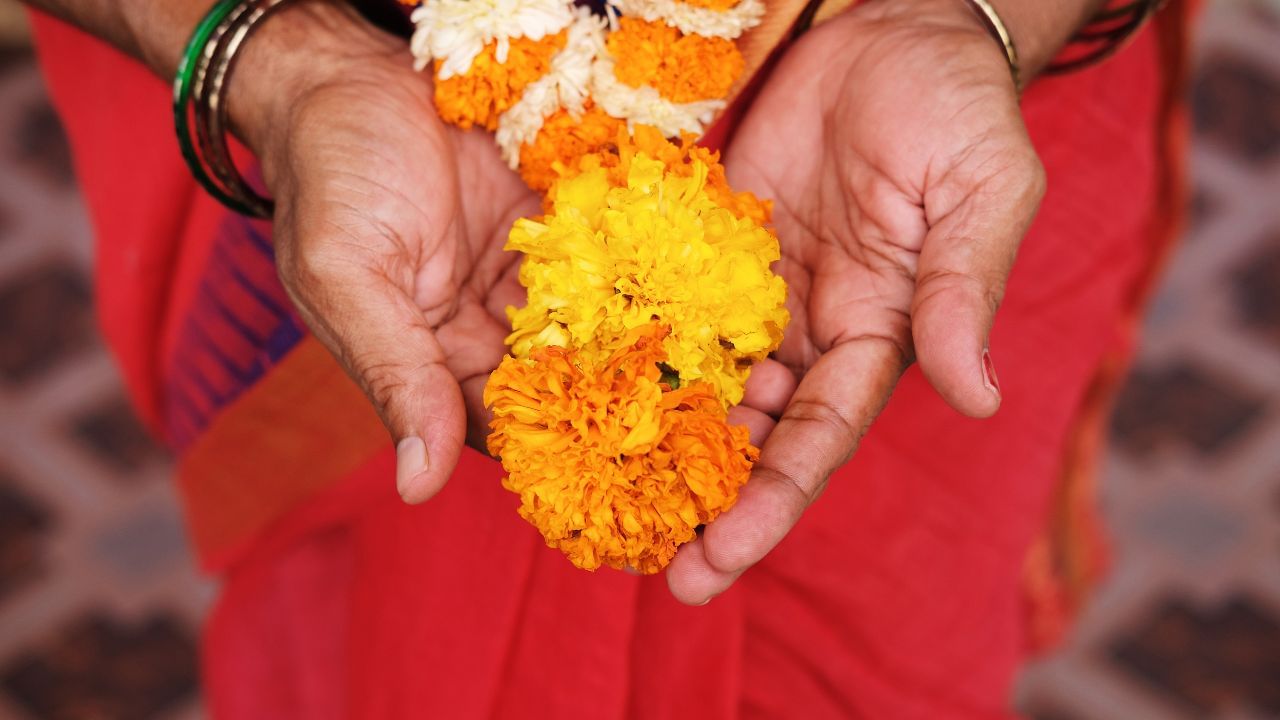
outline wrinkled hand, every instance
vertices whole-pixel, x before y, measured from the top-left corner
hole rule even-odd
[[[745,118],[725,160],[734,186],[775,200],[775,224],[783,249],[779,270],[790,283],[793,320],[777,358],[802,379],[792,393],[788,383],[757,383],[758,405],[785,408],[763,447],[761,459],[735,507],[708,526],[700,539],[682,548],[667,573],[671,590],[683,602],[698,604],[724,591],[749,567],[763,558],[786,534],[823,489],[831,473],[849,459],[909,362],[918,361],[926,378],[953,408],[972,417],[988,417],[1000,407],[999,388],[987,349],[987,336],[1019,243],[1035,213],[1044,188],[1043,173],[1020,117],[1017,95],[1003,54],[977,19],[960,0],[871,1],[812,31],[790,50]]]
[[[246,77],[242,100],[246,108],[271,107],[238,123],[262,160],[266,181],[276,199],[275,240],[280,277],[308,325],[366,392],[397,443],[397,482],[401,495],[411,503],[427,499],[447,481],[468,436],[479,445],[486,433],[481,395],[486,378],[502,359],[508,325],[503,309],[523,296],[516,280],[517,254],[502,252],[506,233],[515,217],[538,212],[539,201],[501,161],[489,135],[481,132],[463,133],[445,127],[432,107],[429,76],[412,71],[406,44],[373,28],[340,3],[302,3],[264,25],[278,35],[249,44],[262,50],[246,59],[237,77]],[[254,61],[272,65],[255,69],[270,78],[270,88],[256,88]],[[289,55],[288,46],[306,49]]]

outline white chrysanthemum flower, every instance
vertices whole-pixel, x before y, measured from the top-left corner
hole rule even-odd
[[[608,0],[610,6],[624,15],[638,17],[650,22],[662,21],[688,35],[723,38],[733,40],[760,23],[765,13],[764,0],[741,0],[727,11],[695,6],[681,0]]]
[[[591,98],[602,110],[613,117],[625,119],[629,125],[641,124],[655,127],[667,137],[675,137],[687,132],[700,135],[726,103],[724,99],[713,99],[684,103],[675,103],[661,96],[657,90],[650,86],[632,87],[619,81],[615,74],[615,60],[606,52],[602,52],[592,67]]]
[[[438,77],[444,79],[465,74],[478,54],[491,42],[499,43],[495,55],[498,62],[506,62],[511,38],[525,37],[535,41],[557,33],[574,21],[573,0],[428,0],[414,11],[411,17],[417,28],[410,43],[416,69],[422,70],[433,60],[441,60]]]
[[[519,100],[500,116],[496,133],[496,139],[504,158],[513,169],[518,168],[521,146],[533,142],[547,118],[562,108],[575,115],[581,113],[591,90],[592,61],[605,52],[604,38],[605,20],[594,15],[586,8],[579,8],[575,19],[568,32],[565,47],[552,58],[548,73],[525,87]]]

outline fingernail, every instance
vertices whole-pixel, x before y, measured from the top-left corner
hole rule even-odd
[[[701,607],[706,605],[710,603],[714,596],[712,596],[707,598],[703,601],[694,606],[696,607]]]
[[[396,479],[397,489],[402,497],[406,497],[414,479],[429,468],[429,461],[425,444],[421,438],[414,436],[403,438],[396,446]]]
[[[1001,395],[999,383],[989,349],[984,349],[982,356],[982,362],[984,386],[998,397]]]

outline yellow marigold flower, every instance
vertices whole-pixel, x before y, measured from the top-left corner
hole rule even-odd
[[[616,62],[615,75],[620,82],[632,87],[651,86],[664,98],[676,103],[726,98],[746,64],[734,41],[723,38],[685,34],[661,21],[649,21],[634,17],[621,17],[618,29],[607,36],[607,47]]]
[[[510,39],[506,62],[499,62],[496,57],[498,42],[490,43],[475,57],[466,73],[435,81],[434,97],[437,110],[444,121],[466,130],[476,125],[491,131],[497,129],[499,116],[519,100],[525,87],[548,72],[552,57],[564,47],[567,37],[566,30],[537,40],[521,37]],[[436,62],[437,70],[443,61],[439,60]]]
[[[534,348],[551,345],[578,348],[606,357],[624,345],[635,329],[656,321],[672,329],[663,342],[670,364],[682,382],[706,380],[726,406],[740,403],[750,366],[777,347],[789,318],[785,305],[786,283],[769,268],[780,255],[776,237],[767,228],[716,203],[707,191],[708,165],[695,157],[688,162],[687,175],[672,171],[661,161],[640,152],[627,156],[625,185],[610,182],[610,170],[585,163],[579,176],[561,178],[549,192],[550,212],[543,220],[518,219],[510,234],[506,249],[525,253],[519,280],[528,290],[528,305],[509,312],[514,330],[508,340],[516,357],[527,357]]]
[[[574,168],[583,156],[598,152],[615,142],[620,133],[625,134],[625,121],[607,115],[589,102],[579,118],[564,110],[560,110],[546,119],[534,142],[524,145],[520,152],[520,173],[525,182],[536,191],[546,191],[567,168]]]
[[[655,574],[669,563],[678,546],[695,538],[696,529],[732,506],[758,455],[744,428],[727,426],[723,408],[707,385],[696,382],[674,390],[661,380],[662,330],[653,324],[631,333],[631,343],[604,358],[556,347],[536,349],[528,359],[506,358],[490,379],[483,398],[494,414],[488,446],[508,473],[503,486],[521,496],[520,514],[540,531],[549,546],[560,549],[579,568],[594,570],[603,565]]]
[[[723,165],[719,161],[719,153],[697,145],[695,136],[686,133],[677,144],[669,140],[654,128],[637,124],[631,133],[620,132],[612,145],[603,145],[601,150],[584,157],[579,164],[581,170],[602,167],[609,169],[610,182],[618,186],[625,185],[632,158],[641,153],[661,161],[669,171],[683,177],[692,175],[695,161],[707,166],[706,191],[715,203],[730,210],[740,217],[748,218],[761,225],[769,224],[771,216],[771,202],[761,200],[749,192],[735,192],[728,183]]]

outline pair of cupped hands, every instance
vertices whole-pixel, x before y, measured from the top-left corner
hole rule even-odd
[[[780,350],[754,368],[744,401],[729,418],[748,427],[763,452],[735,507],[708,525],[700,538],[682,547],[666,573],[671,590],[680,601],[699,605],[722,592],[785,537],[839,466],[849,459],[907,366],[914,361],[947,403],[966,416],[995,414],[1002,399],[986,341],[1017,247],[1044,193],[1043,172],[1026,133],[1006,58],[973,12],[961,0],[870,0],[807,33],[789,48],[746,114],[723,158],[732,186],[772,200],[782,258],[775,268],[789,283],[792,321]],[[334,3],[299,3],[293,31],[307,49],[292,60],[274,59],[272,110],[241,124],[277,202],[275,240],[281,278],[311,329],[364,389],[397,442],[397,486],[407,503],[425,502],[445,485],[466,443],[482,449],[489,418],[481,400],[484,383],[505,354],[506,307],[525,300],[517,279],[520,256],[502,249],[513,220],[540,213],[540,199],[504,164],[489,134],[446,127],[433,109],[428,76],[412,70],[406,45]]]

